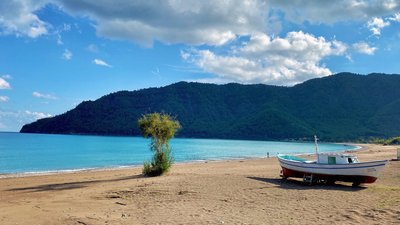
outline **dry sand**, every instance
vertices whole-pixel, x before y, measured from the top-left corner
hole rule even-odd
[[[89,171],[76,173],[0,179],[0,224],[164,224],[400,224],[400,161],[390,161],[376,183],[353,188],[350,183],[339,183],[332,185],[320,185],[308,186],[295,179],[282,181],[279,176],[280,168],[276,158],[196,163],[175,165],[170,173],[162,177],[148,178],[142,177],[140,168],[105,171]],[[362,161],[381,159],[393,159],[396,155],[396,147],[372,145],[363,145],[364,148],[357,153]]]

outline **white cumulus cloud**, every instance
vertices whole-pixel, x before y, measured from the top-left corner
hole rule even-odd
[[[35,38],[45,34],[53,34],[58,35],[57,42],[62,45],[61,32],[70,30],[71,26],[67,23],[59,30],[39,17],[37,12],[49,4],[56,5],[59,9],[73,16],[81,16],[90,18],[93,22],[98,35],[109,38],[129,40],[138,43],[149,46],[155,41],[160,41],[167,44],[182,43],[192,45],[223,45],[240,36],[280,29],[281,23],[277,17],[277,12],[287,20],[300,24],[306,21],[316,24],[323,23],[334,23],[342,21],[367,21],[373,18],[381,18],[396,15],[390,18],[399,21],[400,1],[392,0],[339,0],[335,1],[307,0],[290,1],[286,0],[256,0],[252,1],[234,0],[217,1],[177,0],[142,1],[120,0],[118,2],[101,0],[97,1],[89,0],[9,0],[0,2],[0,33],[22,35]],[[382,29],[374,25],[371,29],[377,34]]]
[[[385,27],[390,25],[390,22],[388,21],[386,21],[382,18],[375,17],[368,21],[367,26],[373,34],[373,35],[378,36],[382,35],[381,34],[381,30]]]
[[[187,0],[183,1],[172,0],[152,1],[142,1],[120,0],[117,5],[111,1],[71,0],[58,0],[58,4],[62,4],[62,9],[73,15],[89,16],[95,23],[95,28],[100,36],[116,39],[130,40],[150,47],[154,41],[160,41],[167,44],[182,43],[193,45],[200,45],[204,44],[218,46],[228,43],[239,36],[250,35],[259,32],[266,32],[270,30],[280,30],[281,23],[274,12],[282,13],[284,18],[292,22],[301,24],[306,21],[314,24],[325,23],[331,24],[342,21],[367,21],[372,18],[385,17],[400,12],[400,5],[398,1],[388,0],[379,1],[373,0],[339,0],[335,1],[305,0],[290,1],[286,0],[264,0],[244,1],[240,0],[208,1]],[[374,28],[375,33],[382,28]]]
[[[9,101],[9,97],[7,96],[0,96],[0,102],[5,102]]]
[[[113,66],[104,61],[100,59],[94,59],[92,62],[97,65],[101,66],[110,67],[110,68]]]
[[[286,19],[296,23],[302,23],[306,21],[317,24],[322,23],[329,23],[331,24],[342,21],[366,21],[373,17],[379,17],[391,15],[400,11],[400,4],[398,1],[390,0],[383,0],[379,1],[373,0],[338,0],[332,1],[310,0],[298,0],[294,1],[286,0],[267,0],[268,4],[273,8],[283,12]]]
[[[396,22],[400,22],[400,12],[393,15],[393,16],[389,18],[389,20],[396,21]]]
[[[72,52],[67,49],[65,49],[62,55],[63,59],[67,60],[71,60],[73,55]]]
[[[37,120],[40,119],[49,117],[53,116],[51,114],[40,112],[34,112],[27,110],[26,109],[25,114],[28,116],[32,117]]]
[[[48,24],[40,19],[34,12],[40,9],[49,2],[40,0],[36,1],[32,0],[8,0],[6,1],[1,1],[0,6],[0,33],[7,34],[14,34],[18,36],[27,36],[33,38],[35,38],[48,33]]]
[[[4,111],[0,110],[0,125],[1,123],[0,128],[1,129],[9,131],[19,131],[21,127],[25,124],[30,123],[36,120],[52,116],[51,114],[43,112],[39,112],[30,110],[20,111]]]
[[[2,78],[0,78],[0,89],[11,89],[11,85],[6,80]]]
[[[51,94],[44,94],[36,91],[32,93],[33,96],[39,98],[54,100],[58,99],[57,97]]]
[[[325,58],[331,56],[344,55],[348,47],[343,43],[336,40],[328,41],[321,37],[317,37],[300,31],[298,32],[289,32],[285,38],[276,37],[274,38],[262,33],[257,34],[250,37],[250,41],[241,46],[236,47],[234,53],[223,55],[219,55],[209,50],[200,50],[194,49],[182,52],[182,58],[189,62],[194,64],[207,73],[215,74],[219,81],[247,83],[262,83],[278,85],[293,85],[311,78],[327,76],[333,74],[328,68],[320,62]]]
[[[151,1],[138,1],[122,0],[117,3],[111,1],[73,0],[60,0],[64,10],[73,15],[85,15],[96,21],[96,29],[98,34],[107,38],[130,40],[150,47],[154,41],[160,41],[168,44],[179,43],[184,43],[194,45],[199,45],[203,44],[212,45],[222,45],[234,39],[239,35],[246,35],[266,29],[266,21],[265,19],[268,14],[268,4],[263,1],[246,1],[238,0],[216,1],[201,1],[193,0],[179,1],[173,0]]]
[[[377,49],[378,48],[369,46],[369,44],[365,42],[357,42],[359,43],[354,43],[352,46],[355,51],[359,53],[370,55],[373,55]]]

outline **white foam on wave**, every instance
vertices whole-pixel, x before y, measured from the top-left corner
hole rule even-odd
[[[120,165],[122,166],[102,167],[83,168],[75,169],[69,169],[57,170],[37,171],[22,172],[10,173],[6,173],[0,174],[0,179],[5,178],[25,177],[34,176],[42,176],[60,174],[68,174],[85,172],[90,171],[109,171],[123,169],[128,169],[140,167],[142,165]]]

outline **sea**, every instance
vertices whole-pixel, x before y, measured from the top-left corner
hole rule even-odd
[[[96,169],[107,169],[139,166],[151,159],[150,140],[140,137],[97,136],[79,135],[30,134],[22,133],[0,132],[0,175],[11,175],[52,173]],[[175,138],[169,141],[175,163],[217,160],[224,160],[267,157],[274,157],[279,153],[302,154],[315,152],[315,143],[307,142],[286,142],[264,141],[234,140],[179,138]],[[329,143],[319,143],[319,152],[335,152],[354,149],[358,146]]]

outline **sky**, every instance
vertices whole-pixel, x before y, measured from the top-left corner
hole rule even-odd
[[[24,124],[43,118],[58,115],[72,109],[82,101],[97,99],[104,95],[122,90],[137,90],[150,87],[159,87],[182,81],[223,84],[233,82],[247,84],[258,83],[283,86],[291,86],[313,78],[324,77],[340,72],[350,72],[362,74],[379,73],[400,74],[400,0],[341,0],[331,1],[309,0],[226,0],[222,1],[192,0],[43,0],[0,0],[0,131],[19,131]]]

